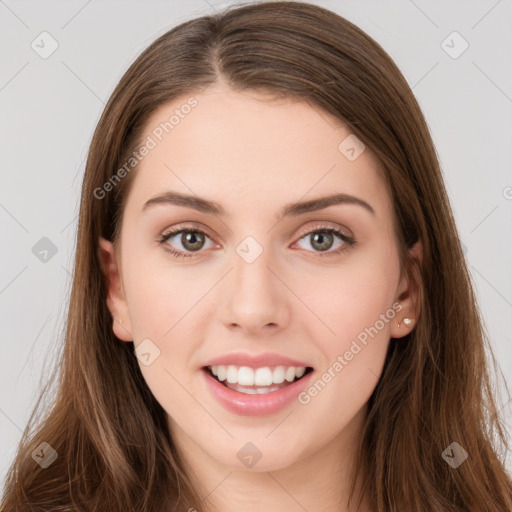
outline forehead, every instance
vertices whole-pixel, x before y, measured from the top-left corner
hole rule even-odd
[[[217,86],[205,91],[179,97],[159,108],[150,118],[146,125],[142,141],[152,140],[152,148],[138,165],[130,194],[139,207],[151,196],[169,190],[177,190],[209,198],[226,205],[226,209],[230,211],[230,200],[260,209],[265,204],[275,203],[277,207],[289,202],[337,192],[352,194],[373,202],[376,210],[389,208],[389,200],[377,161],[367,148],[354,160],[350,160],[343,151],[347,141],[351,142],[354,135],[340,120],[308,102],[286,98],[277,99],[265,93],[253,91],[236,92],[225,87]]]

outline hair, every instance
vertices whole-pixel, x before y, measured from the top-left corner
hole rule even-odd
[[[73,280],[55,396],[36,427],[32,425],[39,402],[34,408],[7,476],[1,511],[117,511],[208,510],[169,433],[165,412],[147,387],[134,354],[134,342],[121,342],[112,331],[112,318],[106,303],[106,285],[98,253],[99,236],[117,242],[126,197],[136,168],[100,200],[93,192],[108,182],[139,145],[150,115],[163,105],[182,95],[190,95],[222,81],[235,91],[255,90],[303,101],[340,119],[380,161],[393,203],[393,214],[402,271],[418,284],[421,314],[414,329],[401,340],[391,339],[380,379],[368,402],[368,411],[358,450],[355,475],[365,475],[360,494],[351,486],[350,501],[366,493],[374,512],[512,511],[512,482],[498,453],[508,442],[493,394],[486,348],[496,370],[496,362],[482,320],[427,123],[406,80],[383,48],[354,24],[324,8],[301,2],[267,2],[231,7],[222,12],[189,20],[160,36],[134,61],[113,91],[92,137],[82,187]],[[467,451],[469,458],[455,469],[443,460],[442,453],[455,441]],[[31,455],[45,441],[59,454],[46,470],[39,466]],[[421,261],[410,257],[409,249],[420,240],[424,249]]]

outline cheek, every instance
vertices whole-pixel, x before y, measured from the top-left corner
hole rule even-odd
[[[130,283],[126,290],[132,325],[132,333],[137,345],[148,347],[139,351],[139,366],[144,379],[152,394],[164,409],[173,416],[180,417],[181,411],[187,411],[195,405],[188,391],[193,387],[193,370],[194,356],[201,344],[202,336],[198,333],[196,320],[202,303],[196,304],[202,295],[199,290],[191,285],[190,274],[185,280],[183,273],[167,271],[166,276],[162,267],[141,264],[142,271],[137,268],[131,277],[126,276]],[[146,365],[140,354],[150,352],[150,364]]]
[[[390,320],[396,313],[392,307],[395,297],[399,274],[398,259],[391,250],[367,250],[354,253],[341,264],[320,273],[301,279],[301,289],[298,293],[314,313],[318,320],[310,323],[314,331],[314,339],[322,339],[325,351],[331,355],[348,348],[353,340],[377,323],[380,339],[389,335]],[[379,320],[387,314],[384,324]],[[364,338],[364,333],[360,338]]]
[[[171,339],[174,331],[186,323],[186,318],[181,319],[193,306],[200,297],[198,285],[194,286],[193,275],[185,270],[167,265],[160,254],[156,258],[141,251],[134,251],[131,260],[126,262],[124,274],[125,291],[132,324],[134,339],[149,337],[164,339]]]
[[[330,411],[330,433],[334,436],[341,425],[347,424],[365,404],[373,392],[381,374],[389,343],[391,322],[396,321],[397,314],[393,304],[398,276],[398,266],[394,260],[385,260],[374,255],[358,259],[357,263],[344,266],[332,274],[330,280],[321,281],[315,280],[315,293],[311,292],[305,302],[315,305],[311,308],[318,313],[322,321],[308,322],[315,327],[310,329],[309,335],[323,355],[322,363],[318,369],[317,378],[299,399],[299,403],[312,413],[307,418],[314,418],[323,411]]]

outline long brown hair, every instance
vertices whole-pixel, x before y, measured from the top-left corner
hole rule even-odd
[[[300,2],[268,2],[230,8],[220,13],[187,21],[159,37],[134,62],[117,85],[106,106],[92,139],[83,182],[72,290],[56,395],[44,418],[31,430],[35,407],[7,479],[2,508],[5,512],[30,510],[47,511],[79,510],[121,512],[208,509],[184,468],[167,427],[166,414],[147,387],[133,352],[134,344],[118,341],[112,330],[112,319],[106,304],[106,288],[97,250],[100,235],[112,241],[118,233],[125,199],[136,168],[100,200],[95,192],[111,179],[138,145],[150,115],[167,101],[202,90],[222,78],[235,90],[260,90],[303,101],[342,120],[381,162],[392,198],[402,268],[420,285],[421,315],[413,332],[397,341],[391,338],[383,372],[371,397],[356,466],[364,478],[364,492],[375,512],[512,511],[512,483],[498,454],[506,445],[505,433],[492,392],[486,346],[496,370],[496,363],[487,339],[427,124],[408,84],[387,53],[357,26],[324,8]],[[44,470],[31,455],[46,442],[57,452],[57,458]],[[456,469],[441,456],[456,441],[469,455]],[[408,249],[420,239],[424,250],[421,263],[408,258]]]

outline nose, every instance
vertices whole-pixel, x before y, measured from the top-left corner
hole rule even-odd
[[[228,329],[239,329],[246,335],[263,334],[280,330],[287,326],[290,316],[289,304],[290,294],[283,282],[282,278],[277,277],[280,272],[270,264],[267,250],[263,252],[255,261],[249,263],[237,254],[234,255],[232,269],[223,281],[221,292],[221,303],[218,310],[222,322]]]

